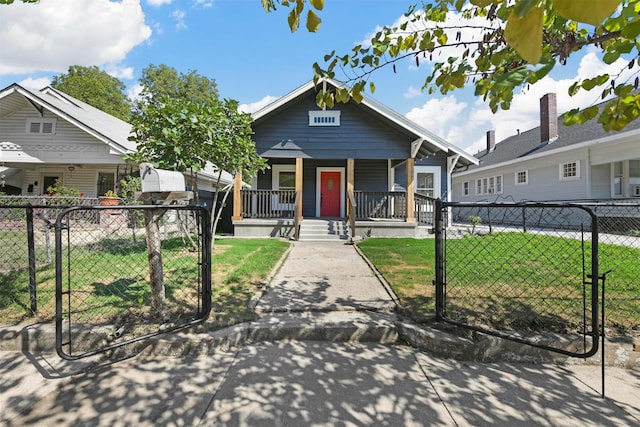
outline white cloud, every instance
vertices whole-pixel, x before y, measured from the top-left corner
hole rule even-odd
[[[176,9],[171,15],[171,16],[175,21],[176,22],[175,26],[178,31],[183,29],[187,29],[187,26],[185,21],[186,13],[180,9]]]
[[[128,87],[127,94],[128,98],[134,101],[139,99],[140,93],[142,92],[143,86],[139,84],[136,84],[129,88]]]
[[[451,124],[460,119],[460,115],[467,107],[467,103],[463,102],[457,102],[455,96],[451,95],[440,99],[433,98],[429,100],[420,108],[414,108],[406,114],[406,117],[434,133],[447,139],[447,134],[451,128]]]
[[[169,4],[173,1],[171,0],[147,0],[146,3],[152,6],[161,6],[167,4]]]
[[[270,104],[279,98],[277,97],[268,95],[260,100],[252,103],[246,104],[240,104],[238,108],[240,112],[248,113],[252,113],[257,111]]]
[[[417,88],[412,87],[414,86],[409,86],[406,91],[403,95],[403,97],[408,99],[418,97],[422,95],[422,90]]]
[[[40,78],[28,78],[18,82],[19,85],[28,89],[39,90],[49,86],[51,82],[49,78],[45,77]]]
[[[116,64],[108,64],[104,67],[104,71],[110,75],[119,79],[130,80],[134,78],[134,69],[131,67],[123,67]]]
[[[194,3],[196,7],[199,6],[206,8],[212,7],[213,5],[213,0],[194,0]]]
[[[11,7],[0,7],[0,21],[4,23],[0,28],[0,38],[2,45],[0,52],[0,75],[29,73],[38,71],[65,72],[72,65],[93,66],[121,62],[133,48],[151,37],[151,30],[145,23],[145,19],[139,0],[124,0],[117,2],[106,0],[47,0],[36,5],[15,2]]]

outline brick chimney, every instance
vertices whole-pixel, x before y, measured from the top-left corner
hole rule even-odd
[[[540,142],[545,143],[553,141],[558,138],[558,127],[557,114],[556,93],[549,93],[540,98]]]
[[[487,153],[488,153],[494,150],[496,145],[495,138],[495,130],[491,130],[486,132],[486,147]]]

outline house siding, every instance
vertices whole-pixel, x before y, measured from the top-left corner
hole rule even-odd
[[[540,201],[584,199],[589,197],[588,193],[589,171],[587,165],[586,150],[582,150],[563,153],[549,158],[534,159],[499,168],[492,168],[478,170],[473,173],[464,175],[454,174],[452,181],[453,189],[453,201],[466,202],[523,201],[521,200]],[[499,194],[476,194],[476,180],[502,175],[503,191]],[[559,164],[578,161],[580,165],[580,178],[571,180],[559,180]],[[515,185],[515,178],[517,171],[528,170],[528,183],[523,185]],[[468,197],[463,196],[463,182],[469,182],[470,193]]]
[[[610,164],[600,165],[592,166],[591,171],[591,197],[597,199],[604,199],[612,197],[611,190],[611,169]]]
[[[2,160],[7,162],[64,163],[125,163],[120,157],[109,153],[109,147],[103,142],[91,136],[65,120],[45,110],[42,117],[33,108],[27,107],[0,119],[0,147]],[[55,134],[41,135],[27,134],[26,129],[28,120],[38,120],[40,119],[56,119]]]
[[[404,159],[410,157],[410,149],[411,135],[396,128],[353,103],[341,104],[336,109],[341,111],[341,126],[309,126],[308,111],[318,111],[314,96],[307,96],[299,101],[282,108],[267,120],[264,118],[254,123],[254,139],[258,153],[266,158],[294,158],[339,159],[355,158],[362,159]]]

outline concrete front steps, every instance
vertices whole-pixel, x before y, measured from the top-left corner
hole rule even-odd
[[[317,219],[304,219],[300,224],[300,232],[299,241],[343,241],[345,242],[349,240],[348,229],[342,219]]]

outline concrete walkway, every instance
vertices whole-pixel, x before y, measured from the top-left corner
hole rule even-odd
[[[600,366],[561,366],[542,364],[462,362],[436,356],[390,339],[387,345],[383,335],[369,341],[362,331],[371,331],[371,323],[378,323],[383,330],[393,315],[394,298],[352,246],[335,243],[295,243],[256,307],[262,318],[254,324],[233,329],[245,328],[249,338],[234,345],[175,353],[175,347],[150,346],[133,358],[116,361],[100,356],[73,362],[61,360],[53,353],[41,353],[30,350],[0,352],[0,426],[430,426],[535,425],[546,426],[640,426],[640,371],[607,367],[607,399],[600,397]],[[338,332],[326,337],[306,330],[332,329],[335,323],[357,324],[343,337]],[[181,335],[181,339],[202,340],[202,334]],[[287,322],[294,334],[287,334]]]
[[[354,246],[338,242],[294,242],[284,263],[272,281],[269,290],[260,300],[256,307],[258,313],[314,311],[351,311],[362,310],[392,312],[396,307],[393,292],[378,279],[368,264],[359,254]]]

